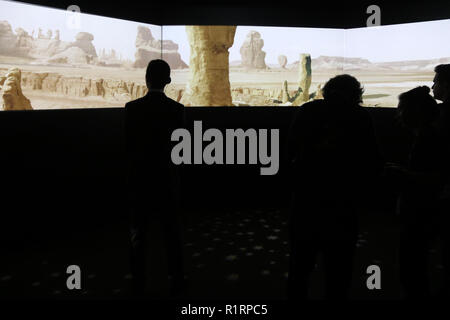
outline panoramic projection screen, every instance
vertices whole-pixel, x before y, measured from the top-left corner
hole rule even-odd
[[[170,64],[172,81],[165,89],[166,95],[188,106],[299,106],[308,101],[322,98],[321,89],[328,79],[338,74],[347,73],[357,77],[364,87],[363,106],[396,107],[398,94],[420,85],[432,85],[434,66],[443,63],[450,63],[450,42],[444,41],[450,28],[450,20],[445,20],[364,28],[344,29],[243,26],[159,26],[25,4],[0,0],[0,94],[2,110],[60,109],[76,108],[124,107],[125,103],[146,95],[145,68],[150,60],[162,58]]]
[[[38,6],[0,0],[0,81],[3,110],[87,108],[110,107],[124,107],[125,103],[140,97],[146,94],[145,71],[148,61],[161,58],[161,26],[138,23],[129,21],[67,11]]]

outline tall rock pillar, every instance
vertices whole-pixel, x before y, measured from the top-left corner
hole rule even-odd
[[[189,81],[187,85],[186,90],[180,102],[188,106],[232,106],[232,101],[230,84],[229,79],[229,54],[228,50],[233,44],[236,30],[236,26],[186,26],[186,30],[190,46],[190,61],[189,65],[190,71]]]
[[[307,102],[309,99],[309,91],[311,83],[312,76],[311,67],[311,58],[310,54],[300,54],[299,67],[299,81],[298,86],[302,89],[302,93],[300,94],[302,103],[303,102]]]

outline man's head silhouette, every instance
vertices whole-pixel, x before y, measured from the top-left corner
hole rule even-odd
[[[324,99],[331,102],[335,102],[340,104],[357,105],[362,102],[362,95],[364,90],[358,80],[354,77],[350,75],[346,74],[342,74],[334,77],[329,80],[324,86],[322,90],[323,95]]]
[[[159,59],[154,60],[150,61],[147,67],[146,74],[146,82],[148,89],[155,89],[159,90],[164,89],[165,86],[171,82],[170,73],[170,67],[166,61]]]
[[[438,100],[444,101],[448,101],[450,97],[450,64],[442,64],[435,67],[435,76],[433,81],[434,83],[432,87],[433,91],[434,98]]]
[[[406,127],[413,129],[417,129],[431,124],[439,115],[439,111],[435,99],[429,94],[430,88],[426,86],[420,86],[399,95],[398,114],[399,118]]]

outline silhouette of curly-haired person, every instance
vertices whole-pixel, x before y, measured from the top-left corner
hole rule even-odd
[[[166,247],[168,273],[171,278],[171,294],[179,295],[184,287],[183,262],[183,255],[181,243],[181,229],[180,196],[179,192],[180,184],[180,175],[178,167],[171,162],[171,135],[174,129],[184,127],[184,106],[169,98],[164,93],[164,87],[171,82],[169,66],[164,60],[151,60],[146,71],[146,82],[149,92],[143,97],[127,103],[125,107],[126,118],[125,122],[128,163],[128,187],[129,205],[131,213],[131,232],[132,250],[131,263],[133,279],[132,283],[133,294],[142,295],[146,292],[147,268],[157,262],[151,260],[152,252],[148,252],[150,239],[155,236],[150,230],[159,230],[166,242],[157,245]]]
[[[402,124],[413,136],[413,141],[406,165],[392,164],[386,164],[385,173],[391,184],[397,186],[400,192],[397,209],[401,220],[401,231],[399,257],[400,267],[400,279],[407,299],[420,299],[428,297],[430,293],[428,271],[428,252],[431,240],[437,234],[438,208],[438,198],[443,186],[442,170],[445,165],[443,155],[443,147],[442,142],[433,124],[439,116],[439,111],[436,102],[430,94],[430,88],[422,86],[403,93],[399,96],[398,111],[398,116]]]
[[[438,119],[435,124],[438,133],[443,140],[444,156],[443,163],[447,163],[443,170],[443,174],[445,181],[444,191],[441,194],[439,203],[440,215],[441,234],[444,240],[443,245],[444,250],[443,255],[444,273],[444,285],[441,294],[442,298],[446,297],[450,299],[450,212],[450,64],[442,64],[435,67],[435,74],[433,88],[433,95],[435,99],[442,101],[438,106],[440,114]]]
[[[369,189],[382,169],[383,163],[379,153],[371,118],[367,110],[361,107],[363,89],[356,78],[343,74],[330,79],[322,89],[324,99],[306,103],[299,108],[292,122],[288,141],[292,197],[290,221],[290,242],[291,248],[288,287],[288,298],[293,299],[308,299],[309,279],[315,265],[318,254],[322,253],[324,261],[326,299],[346,299],[351,282],[354,252],[357,240],[358,230],[357,208],[362,200],[365,192],[370,193]]]

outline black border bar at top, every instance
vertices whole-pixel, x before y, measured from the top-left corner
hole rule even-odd
[[[238,1],[232,0],[189,0],[185,1],[177,0],[129,0],[125,1],[47,0],[21,0],[20,2],[50,7],[64,10],[71,5],[75,4],[81,8],[81,12],[96,15],[158,25],[238,25],[304,27],[325,28],[339,28],[343,29],[365,27],[368,15],[365,11],[370,4],[377,4],[381,9],[381,25],[417,22],[435,20],[450,19],[450,0],[437,0],[421,1],[417,0],[403,1],[336,0],[331,2],[318,0],[311,1],[297,0],[260,2],[245,0]]]

